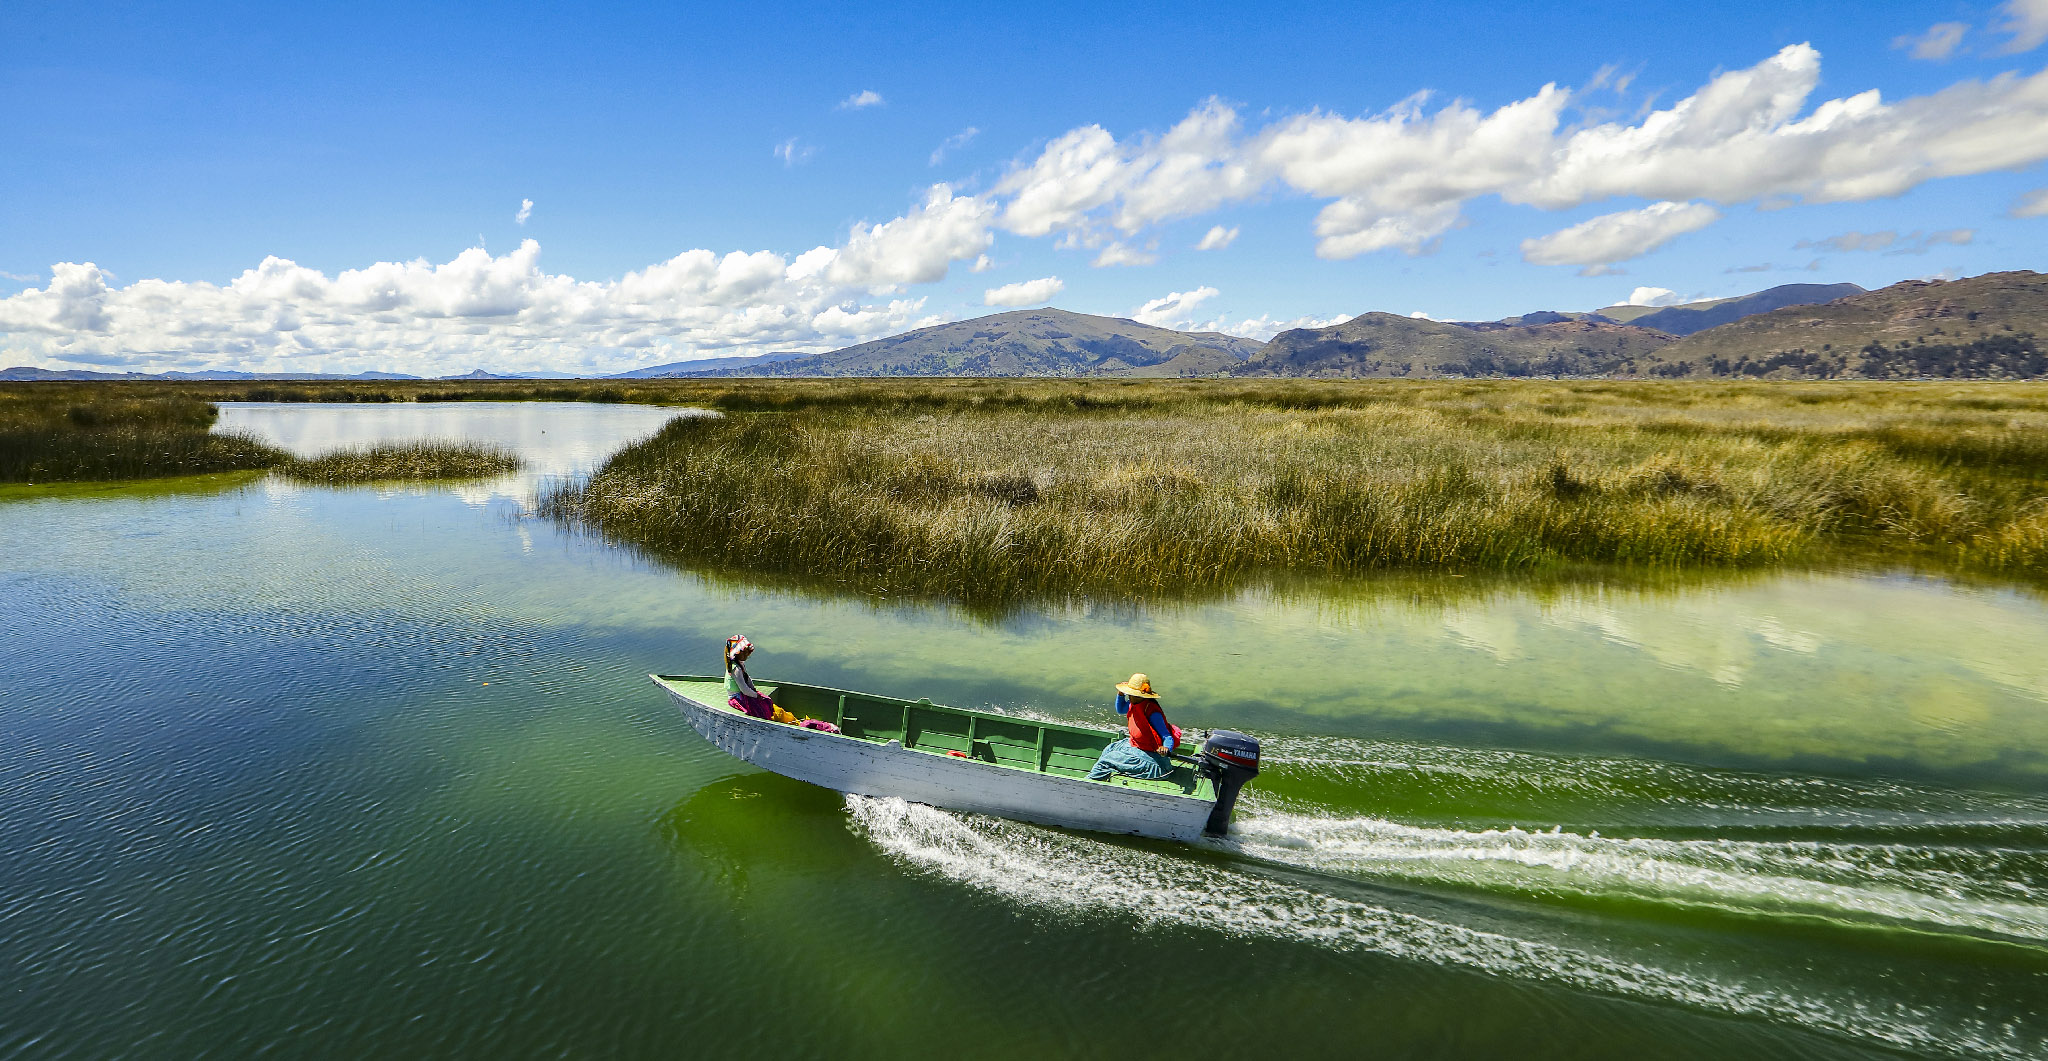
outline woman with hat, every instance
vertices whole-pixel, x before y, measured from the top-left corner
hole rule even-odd
[[[724,650],[724,663],[729,706],[736,711],[755,717],[831,733],[841,732],[835,724],[818,720],[798,717],[773,702],[770,697],[759,692],[745,669],[745,660],[754,652],[754,645],[743,635],[728,637]]]
[[[753,653],[755,646],[743,635],[728,637],[724,651],[724,665],[729,706],[742,713],[758,718],[771,719],[775,717],[776,706],[771,699],[756,689],[745,667],[745,661]]]
[[[1109,744],[1087,777],[1092,780],[1103,780],[1114,774],[1122,774],[1143,778],[1160,778],[1171,772],[1174,766],[1168,756],[1179,744],[1181,731],[1166,719],[1147,675],[1137,672],[1126,682],[1117,684],[1116,710],[1126,718],[1128,737]]]

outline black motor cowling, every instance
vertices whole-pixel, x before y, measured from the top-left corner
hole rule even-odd
[[[1240,789],[1259,773],[1260,747],[1257,739],[1240,732],[1217,729],[1207,735],[1197,759],[1197,772],[1212,781],[1217,797],[1205,829],[1207,835],[1222,836],[1228,831]]]

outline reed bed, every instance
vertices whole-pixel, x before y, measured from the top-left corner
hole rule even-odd
[[[325,483],[484,478],[517,470],[522,464],[516,456],[495,448],[459,443],[419,442],[342,450],[303,460],[248,434],[211,431],[220,411],[196,389],[181,383],[112,384],[31,383],[0,387],[0,481],[27,483],[135,479],[272,468],[296,480]]]
[[[183,395],[134,395],[11,388],[0,392],[0,481],[29,483],[162,477],[270,467],[288,455],[249,435],[209,431],[219,412],[212,404]]]
[[[822,576],[881,592],[923,592],[981,601],[1047,591],[1134,596],[1233,584],[1261,571],[1344,574],[1390,569],[1530,572],[1589,562],[1651,568],[1752,568],[1846,557],[2037,579],[2048,574],[2048,388],[2020,385],[1531,383],[1177,384],[889,381],[856,385],[881,398],[857,403],[817,389],[728,388],[710,401],[736,415],[683,419],[616,455],[587,481],[551,491],[543,510],[686,562]]]
[[[491,478],[519,470],[523,462],[512,453],[485,444],[421,441],[343,448],[313,458],[293,459],[279,465],[278,472],[297,481],[328,484],[343,484],[401,480],[417,481]]]

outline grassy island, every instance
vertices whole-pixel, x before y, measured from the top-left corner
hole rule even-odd
[[[1851,558],[2036,578],[2048,573],[2048,387],[2022,384],[1732,384],[1569,382],[1168,382],[903,380],[804,385],[727,381],[707,402],[736,415],[682,419],[614,456],[590,479],[544,498],[546,510],[689,563],[801,572],[879,589],[986,599],[1040,591],[1144,592],[1230,583],[1259,570],[1352,573],[1381,569],[1535,570],[1586,561],[1668,567],[1745,567]]]
[[[516,471],[523,465],[517,456],[493,447],[476,444],[427,441],[418,441],[365,447],[342,448],[313,458],[288,460],[278,470],[289,478],[306,482],[340,484],[395,480],[431,480],[488,478]]]
[[[32,384],[0,388],[0,482],[42,483],[149,479],[230,471],[275,469],[292,478],[307,482],[348,483],[382,480],[475,479],[503,474],[520,468],[518,457],[494,448],[464,443],[417,442],[341,450],[312,458],[300,458],[247,434],[213,431],[219,408],[172,383],[122,387]]]
[[[117,394],[101,391],[78,392],[14,387],[0,392],[0,482],[47,482],[151,478],[272,467],[290,456],[252,436],[211,432],[219,410],[208,402],[173,393]]]

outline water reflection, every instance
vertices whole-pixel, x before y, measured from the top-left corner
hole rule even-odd
[[[69,481],[50,483],[0,483],[0,502],[59,500],[127,500],[217,495],[241,490],[259,481],[268,473],[259,470],[222,472],[127,481]]]
[[[1293,579],[1192,599],[1130,603],[1075,601],[1014,605],[992,612],[961,604],[886,599],[804,579],[749,579],[676,567],[701,592],[720,598],[778,673],[823,675],[850,687],[1025,711],[1078,722],[1108,723],[1108,676],[1143,670],[1169,683],[1177,720],[1288,733],[1320,733],[1667,757],[1696,763],[1854,772],[1877,768],[1915,777],[2025,788],[2048,783],[2048,625],[2048,610],[2031,591],[1963,586],[1939,579],[1833,571],[1599,577],[1589,573],[1537,583],[1500,579],[1398,576],[1304,583]]]
[[[0,505],[1,850],[36,853],[0,863],[0,965],[30,969],[10,1032],[78,1054],[235,1052],[324,1043],[342,1026],[362,1053],[676,1052],[897,1055],[1013,1036],[1019,1023],[978,1017],[977,1002],[1025,983],[1061,1022],[1021,1021],[1049,1055],[1087,1053],[1140,1013],[1186,1005],[1181,988],[1103,968],[1185,967],[1194,953],[1235,962],[1233,1007],[1253,1027],[1294,1020],[1313,1055],[1446,1053],[1445,1029],[1490,1028],[1467,1054],[1635,1056],[1646,1041],[1703,1056],[1859,1056],[1864,1048],[2039,1057],[2047,934],[2048,608],[2027,592],[1845,570],[1672,576],[1588,569],[1539,580],[1404,576],[1342,581],[1295,579],[1173,602],[1033,602],[998,615],[808,583],[676,569],[530,515],[531,478],[469,494],[435,487],[162,491],[146,483]],[[650,670],[712,671],[725,635],[752,635],[761,674],[1109,725],[1112,680],[1146,669],[1183,725],[1235,724],[1259,732],[1271,754],[1231,852],[1119,842],[837,796],[745,768],[694,736],[643,677]],[[438,432],[517,446],[540,474],[574,474],[673,413],[667,409],[274,407],[274,438],[310,449]]]
[[[672,568],[526,513],[538,476],[586,471],[610,449],[657,427],[676,411],[616,406],[463,403],[440,407],[230,406],[227,421],[305,450],[429,434],[513,444],[532,464],[521,478],[463,488],[453,511],[441,486],[335,490],[266,480],[260,517],[233,496],[166,501],[138,491],[131,514],[42,504],[15,552],[41,571],[87,570],[156,608],[223,610],[276,608],[280,584],[323,596],[317,607],[352,614],[450,594],[464,607],[652,639],[644,669],[712,670],[724,636],[743,630],[763,646],[762,673],[1107,724],[1111,679],[1142,669],[1160,681],[1181,724],[1245,726],[1269,733],[1388,738],[1587,754],[1644,754],[1708,765],[1846,772],[1881,771],[1945,783],[2037,787],[2048,780],[2048,608],[2030,592],[1837,570],[1719,575],[1573,571],[1542,580],[1396,576],[1341,581],[1286,579],[1199,599],[1110,603],[1075,600],[1024,604],[994,615],[951,603],[877,598],[835,585]],[[162,535],[138,540],[127,533],[145,524]]]
[[[518,453],[527,464],[520,472],[496,479],[444,485],[382,484],[372,488],[382,497],[431,491],[452,492],[469,504],[482,506],[497,497],[529,502],[535,489],[546,479],[587,474],[621,446],[647,436],[678,415],[712,415],[706,410],[594,403],[474,402],[368,404],[266,403],[223,403],[215,430],[249,432],[298,456],[309,457],[344,447],[413,440],[483,442]],[[274,497],[287,496],[311,488],[274,476],[264,487]]]

